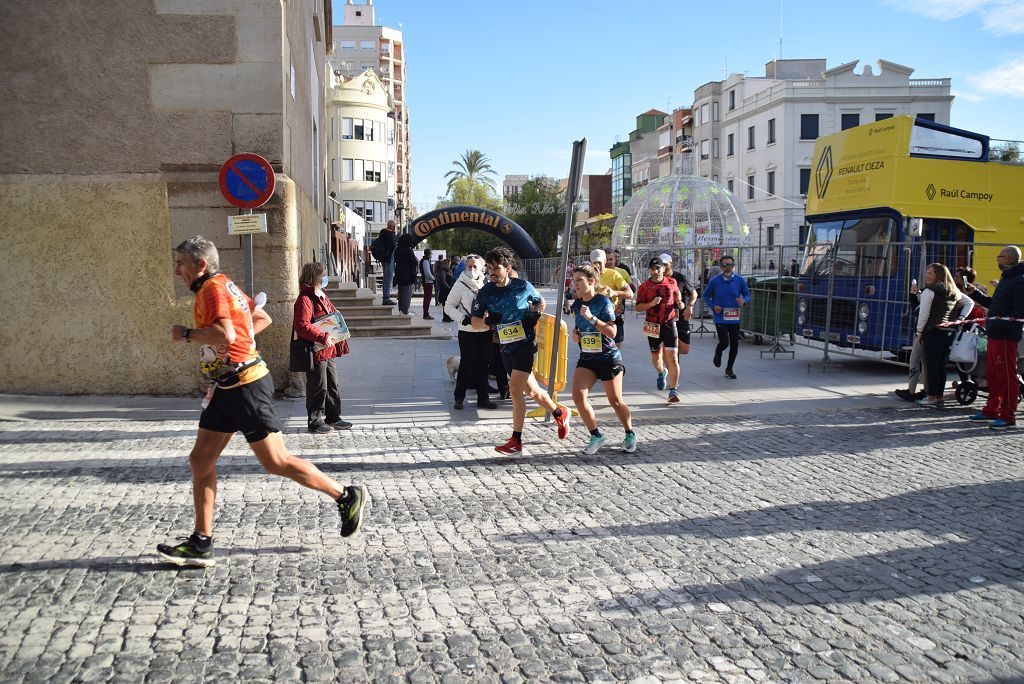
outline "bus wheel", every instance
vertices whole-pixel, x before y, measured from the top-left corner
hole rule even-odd
[[[978,388],[977,383],[971,380],[967,380],[956,387],[955,396],[958,403],[962,405],[968,405],[974,402],[978,395]]]

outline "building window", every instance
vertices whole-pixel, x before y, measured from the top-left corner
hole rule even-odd
[[[767,245],[769,249],[773,249],[775,242],[775,234],[778,227],[777,223],[776,225],[768,225],[767,241]]]
[[[731,90],[729,93],[729,105],[728,109],[731,111],[735,109],[735,90]]]
[[[717,159],[720,155],[720,149],[719,140],[719,138],[712,139],[712,156]]]
[[[808,192],[811,174],[810,168],[799,168],[799,194],[806,196]]]
[[[708,114],[709,110],[709,105],[706,103],[701,105],[700,110],[700,124],[702,125],[710,122]]]
[[[712,104],[712,118],[715,122],[719,121],[719,104],[716,100]]]
[[[734,191],[734,180],[730,179],[727,182],[727,189],[729,193],[733,193]]]
[[[717,175],[713,175],[712,178],[713,182],[718,183],[719,180],[719,176]]]
[[[294,64],[290,64],[290,93],[293,100],[296,98],[296,74]]]
[[[709,141],[706,139],[701,141],[700,146],[700,156],[703,161],[709,158],[708,150],[709,148]]]
[[[377,42],[374,40],[364,40],[359,43],[360,49],[367,50],[376,50],[377,46]]]
[[[734,147],[734,134],[730,133],[727,137],[727,156],[731,157],[735,154]]]
[[[338,48],[342,50],[352,50],[356,49],[356,41],[352,40],[342,40],[338,42]]]
[[[841,130],[846,130],[860,125],[860,113],[843,113],[841,116]]]
[[[353,159],[342,159],[342,181],[353,181],[354,179],[353,173],[354,161]]]
[[[755,149],[755,126],[749,126],[748,129],[748,145],[746,149],[751,150]]]
[[[916,118],[927,121],[934,122],[935,120],[935,113],[919,113]]]
[[[800,140],[816,140],[819,135],[819,114],[802,114],[801,119]]]
[[[754,200],[754,188],[755,176],[751,175],[747,177],[747,200]]]
[[[776,141],[776,119],[773,118],[768,120],[768,137],[767,144],[774,144]]]
[[[767,174],[767,191],[769,195],[775,195],[775,171],[769,171]]]
[[[337,181],[337,159],[331,158],[331,178],[332,182]]]
[[[893,113],[875,113],[875,122],[879,121],[893,117]]]
[[[365,179],[364,172],[364,160],[359,159],[355,159],[353,162],[353,180],[357,181],[361,181]]]
[[[806,244],[809,231],[809,226],[805,224],[799,226],[798,231],[798,236],[799,244],[802,246]]]
[[[342,118],[342,139],[353,139],[353,119],[349,118]]]

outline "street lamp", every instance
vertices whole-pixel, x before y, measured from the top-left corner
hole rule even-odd
[[[401,185],[396,188],[396,199],[395,214],[399,224],[399,233],[404,231],[404,224],[403,215],[405,208],[403,200],[404,196],[404,189]]]
[[[757,268],[760,269],[761,268],[760,259],[763,258],[762,249],[762,233],[763,217],[759,216],[758,219],[758,224],[759,228],[758,235],[758,259]]]

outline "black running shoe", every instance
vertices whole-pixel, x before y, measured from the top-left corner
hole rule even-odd
[[[722,358],[722,351],[716,350],[713,359],[713,363],[715,367],[720,367]]]
[[[915,395],[905,388],[901,388],[894,391],[895,396],[905,401],[911,402],[915,401]]]
[[[197,535],[194,533],[181,543],[175,546],[158,544],[157,549],[159,555],[169,562],[179,566],[200,567],[211,567],[215,565],[215,561],[212,556],[213,552],[212,538],[205,547],[200,545]]]
[[[342,523],[341,536],[348,537],[359,531],[361,527],[364,507],[369,504],[369,495],[364,485],[346,486],[345,493],[348,497],[344,501],[339,500],[337,504]]]

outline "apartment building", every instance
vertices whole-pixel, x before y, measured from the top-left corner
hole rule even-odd
[[[721,183],[744,201],[759,243],[774,249],[775,244],[804,243],[806,236],[803,206],[809,185],[814,142],[818,137],[903,113],[949,125],[952,99],[949,78],[911,79],[914,69],[883,60],[877,61],[877,71],[867,64],[857,73],[858,60],[827,69],[826,59],[793,59],[768,62],[763,78],[733,74],[724,80],[708,82],[695,90],[692,111],[697,174]]]
[[[343,24],[333,26],[334,50],[329,60],[330,67],[336,76],[350,78],[357,77],[368,69],[374,70],[392,102],[392,109],[388,116],[392,119],[394,156],[393,168],[389,166],[387,209],[391,218],[396,217],[402,222],[413,214],[404,208],[411,195],[411,157],[409,115],[406,99],[406,54],[402,31],[377,24],[373,0],[360,4],[347,0],[343,7]],[[371,223],[379,223],[379,217],[374,217]]]

